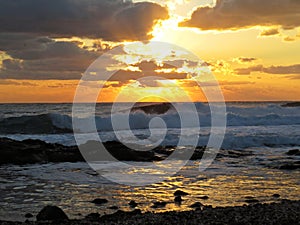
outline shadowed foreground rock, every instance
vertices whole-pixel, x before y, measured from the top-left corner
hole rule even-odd
[[[55,162],[81,162],[86,160],[82,156],[82,155],[77,146],[65,146],[58,144],[52,144],[48,143],[38,140],[31,140],[17,141],[6,138],[0,138],[0,164],[26,164]],[[109,153],[119,160],[126,161],[150,161],[155,160],[155,156],[153,151],[146,151],[141,152],[130,149],[118,142],[108,142],[104,144]],[[90,141],[80,147],[82,151],[86,152],[85,156],[92,161],[105,160],[102,156],[98,158],[95,154],[98,150],[99,142]]]
[[[41,210],[36,217],[37,221],[51,221],[55,222],[64,221],[68,220],[68,216],[65,214],[63,210],[56,206],[52,206],[48,205]]]
[[[77,146],[65,146],[58,144],[53,144],[38,140],[32,140],[30,139],[22,141],[18,141],[6,138],[0,138],[0,164],[25,164],[57,162],[72,162],[95,161],[111,161],[111,156],[120,161],[137,161],[141,162],[158,161],[162,160],[171,155],[175,148],[171,146],[163,147],[157,147],[156,149],[148,151],[136,151],[131,149],[119,142],[114,141],[103,143],[95,141],[90,141],[80,146],[80,152]],[[201,159],[205,148],[198,147],[191,158],[192,160]],[[84,152],[85,160],[82,156],[81,152]],[[181,157],[179,153],[178,155],[179,159]],[[106,150],[104,150],[103,145],[104,145]]]
[[[292,201],[284,200],[280,203],[264,204],[255,204],[246,206],[218,208],[204,208],[203,210],[199,210],[184,212],[171,212],[152,214],[154,213],[141,213],[138,209],[130,212],[119,211],[111,215],[105,215],[101,217],[97,216],[89,217],[82,220],[72,220],[61,222],[47,222],[47,224],[82,225],[96,224],[111,225],[116,224],[123,225],[127,224],[138,225],[175,225],[179,224],[200,225],[300,225],[300,201]],[[39,224],[44,224],[46,223],[34,222],[21,223],[13,222],[2,222],[1,224],[7,225],[22,224],[30,224],[34,225]]]

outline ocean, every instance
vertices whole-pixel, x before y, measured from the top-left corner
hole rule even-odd
[[[300,155],[286,154],[291,150],[300,149],[300,107],[282,107],[287,102],[228,102],[226,106],[226,131],[221,146],[220,155],[205,171],[199,172],[199,161],[191,161],[174,175],[160,182],[142,186],[132,186],[113,183],[102,177],[90,168],[87,163],[53,163],[21,165],[0,165],[0,172],[1,191],[0,196],[0,220],[24,220],[24,217],[19,218],[15,215],[24,215],[29,212],[34,214],[47,204],[58,205],[72,218],[81,218],[91,212],[110,213],[114,211],[110,206],[116,206],[123,210],[131,210],[127,203],[132,199],[139,203],[139,208],[143,211],[151,211],[160,212],[174,210],[182,211],[187,210],[192,203],[199,201],[207,205],[218,206],[233,206],[245,204],[245,199],[252,197],[264,203],[278,201],[273,195],[278,194],[280,198],[299,200],[300,192],[300,169],[281,169],[281,165],[294,164],[300,162]],[[196,146],[206,146],[211,135],[211,113],[209,103],[177,103],[185,115],[189,115],[191,104],[195,107],[200,126],[195,126],[192,119],[186,121],[187,127],[181,127],[180,117],[173,106],[155,103],[140,103],[131,110],[127,118],[124,112],[130,107],[130,103],[120,103],[117,110],[112,114],[120,121],[129,120],[130,131],[126,131],[127,126],[120,125],[115,130],[111,120],[112,116],[111,112],[112,104],[96,104],[94,119],[99,137],[102,142],[115,141],[134,143],[138,139],[143,146],[143,141],[152,136],[149,124],[153,118],[160,118],[168,130],[163,134],[161,125],[151,125],[159,142],[158,146],[177,146],[181,137],[187,138],[198,136]],[[72,104],[0,104],[0,137],[7,137],[15,140],[36,139],[51,143],[56,143],[69,146],[86,143],[86,139],[75,139],[72,126],[73,117],[72,110]],[[89,127],[84,125],[90,121],[91,114],[89,110],[91,104],[80,104],[76,116],[77,121],[83,124],[82,130],[77,130],[78,133],[89,133]],[[173,202],[173,192],[179,189],[191,194],[184,197],[184,201],[179,205]],[[107,198],[108,204],[95,207],[91,201],[96,197]],[[165,201],[169,203],[165,208],[152,209],[150,204],[155,201]],[[110,171],[119,170],[113,166],[106,166],[105,170]],[[121,175],[133,173],[125,170],[117,172]],[[146,172],[156,174],[155,170],[150,170]],[[117,134],[122,131],[122,136]],[[132,162],[133,165],[140,162]]]

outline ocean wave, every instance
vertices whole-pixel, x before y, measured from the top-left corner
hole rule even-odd
[[[283,108],[277,105],[269,105],[269,106],[246,108],[248,107],[229,107],[227,110],[227,126],[267,126],[290,125],[300,125],[300,114],[299,108]],[[72,133],[72,116],[62,114],[48,113],[50,114],[32,115],[27,115],[16,117],[11,117],[0,120],[0,134],[49,134]],[[170,107],[162,112],[158,113],[147,107],[146,110],[141,109],[141,110],[136,109],[129,114],[129,125],[132,130],[149,129],[149,124],[152,119],[158,117],[163,120],[167,128],[182,128],[180,117],[174,108]],[[113,119],[118,122],[118,130],[127,130],[127,114],[121,111],[110,115],[97,115],[95,118],[91,117],[76,118],[81,128],[76,132],[89,132],[93,131],[90,127],[91,122],[95,121],[96,123],[97,130],[101,132],[106,131],[113,131],[112,120]],[[208,105],[202,104],[197,104],[196,106],[197,112],[201,127],[211,127],[211,114]],[[194,117],[191,115],[194,113],[190,108],[183,104],[181,104],[185,118],[185,128],[189,128],[195,127]],[[154,125],[153,128],[161,128],[161,124]]]

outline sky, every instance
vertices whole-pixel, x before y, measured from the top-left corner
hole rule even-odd
[[[150,1],[134,0],[0,0],[0,103],[53,102],[72,102],[79,85],[84,89],[84,95],[81,100],[88,101],[92,98],[103,102],[126,101],[184,101],[188,98],[194,101],[205,101],[209,100],[205,92],[209,89],[214,91],[217,84],[226,101],[300,101],[300,0],[154,0]],[[109,79],[104,78],[108,70],[113,74]],[[184,51],[194,56],[189,58]],[[109,56],[109,62],[105,61]]]

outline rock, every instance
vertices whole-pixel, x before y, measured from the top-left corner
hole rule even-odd
[[[280,198],[280,195],[278,194],[273,194],[272,197],[276,198]]]
[[[75,162],[84,161],[82,156],[77,147],[69,147],[58,144],[52,144],[48,143],[38,140],[31,140],[17,141],[6,138],[0,138],[0,164],[20,164],[20,165],[24,164],[56,162]]]
[[[103,204],[108,203],[108,200],[106,199],[97,198],[93,200],[92,203],[97,204],[95,205],[99,205]]]
[[[153,208],[162,208],[166,206],[167,204],[168,203],[163,201],[161,202],[154,202],[152,206],[150,207]]]
[[[199,198],[203,200],[205,200],[209,199],[209,197],[205,195],[206,196],[200,196]]]
[[[183,196],[190,195],[188,193],[180,190],[176,190],[178,191],[175,191],[174,196]]]
[[[63,210],[56,206],[52,206],[48,205],[41,210],[36,217],[37,221],[59,221],[68,220],[68,216],[65,214]]]
[[[112,214],[102,216],[101,219],[101,221],[107,221],[105,220],[112,221],[116,221],[119,222],[114,224],[117,224],[121,222],[119,221],[126,219],[124,218],[128,218],[132,216],[141,214],[141,210],[139,209],[135,209],[135,210],[128,212],[121,210],[119,210]]]
[[[199,202],[196,202],[194,203],[188,207],[192,208],[200,208],[204,206],[203,204]]]
[[[292,102],[288,103],[281,105],[283,107],[300,107],[300,102]]]
[[[84,218],[91,221],[94,221],[99,220],[100,216],[100,214],[98,213],[91,213],[89,214]]]
[[[177,203],[181,204],[182,200],[183,201],[181,197],[182,196],[177,196],[174,198],[174,202]]]
[[[133,200],[132,200],[128,203],[131,208],[135,208],[138,204]]]
[[[300,161],[296,161],[294,162],[286,163],[279,166],[278,169],[289,170],[293,170],[300,169]]]
[[[292,149],[294,150],[289,150],[286,154],[290,156],[300,156],[300,150],[298,149]]]
[[[248,203],[252,204],[253,203],[259,203],[259,200],[258,200],[253,197],[246,197],[246,198],[245,202]]]
[[[109,207],[109,209],[116,210],[120,207],[117,206],[113,206]]]
[[[26,213],[25,216],[25,218],[32,218],[34,216],[30,213]]]
[[[111,161],[110,156],[106,158],[104,154],[99,154],[99,150],[103,149],[103,145],[104,145],[105,149],[115,158],[118,160],[123,161],[153,161],[154,157],[155,156],[154,151],[136,151],[131,149],[119,142],[113,141],[103,143],[103,144],[99,142],[97,141],[88,141],[88,142],[84,144],[79,147],[81,152],[84,153],[85,159],[88,161]]]

